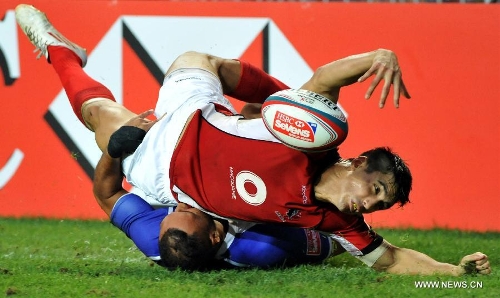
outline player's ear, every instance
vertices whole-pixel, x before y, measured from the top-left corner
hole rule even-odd
[[[214,244],[214,246],[218,244],[222,241],[221,238],[221,237],[220,233],[217,230],[213,231],[210,235],[210,239],[212,243],[213,246]]]
[[[359,156],[355,158],[351,161],[351,169],[353,170],[357,168],[362,165],[362,164],[366,162],[367,158],[366,156]]]

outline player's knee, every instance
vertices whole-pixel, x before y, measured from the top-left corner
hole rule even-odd
[[[101,105],[94,102],[86,105],[82,106],[82,109],[81,113],[86,126],[91,130],[95,132],[98,126],[98,119],[99,112],[101,108]]]
[[[106,99],[102,98],[89,101],[82,106],[82,116],[86,124],[92,131],[96,131],[102,121],[102,119],[107,117],[117,122],[123,118],[122,122],[129,119],[131,117],[119,117],[116,115],[122,115],[121,111],[126,109],[119,104],[113,101]]]
[[[178,69],[185,68],[197,68],[204,69],[216,74],[218,69],[220,65],[221,58],[204,53],[193,51],[187,51],[176,58],[172,64],[167,72],[167,74]]]

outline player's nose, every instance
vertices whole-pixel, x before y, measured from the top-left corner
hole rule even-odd
[[[367,212],[373,211],[374,206],[375,208],[376,200],[374,198],[368,197],[364,199],[363,200],[363,207]]]

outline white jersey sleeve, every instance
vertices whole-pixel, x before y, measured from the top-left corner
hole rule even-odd
[[[357,260],[358,259],[367,265],[367,266],[372,267],[381,256],[386,252],[389,247],[389,243],[388,242],[384,240],[379,246],[369,253],[366,254],[362,256],[356,256]]]

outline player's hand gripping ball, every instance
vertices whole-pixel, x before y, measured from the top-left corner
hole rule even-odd
[[[318,152],[332,149],[340,145],[346,139],[348,132],[347,118],[337,105],[325,97],[321,95],[311,91],[299,89],[287,89],[275,93],[268,97],[264,103],[261,111],[264,122],[270,133],[284,144],[297,150],[309,152]]]

